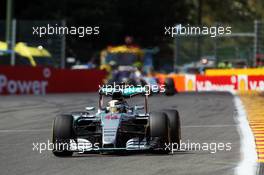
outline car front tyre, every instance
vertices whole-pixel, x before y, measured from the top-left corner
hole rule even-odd
[[[159,138],[159,147],[162,149],[156,152],[161,153],[168,153],[171,151],[168,149],[166,149],[166,145],[169,141],[170,140],[169,127],[169,122],[168,118],[166,114],[161,112],[154,112],[150,114],[149,122],[150,136],[152,138]]]
[[[71,151],[70,150],[70,140],[73,139],[74,139],[73,124],[73,117],[70,115],[60,115],[62,116],[58,116],[54,119],[53,126],[53,133],[52,140],[54,148],[53,151],[52,151],[55,156],[60,157],[65,157],[72,156],[73,152]]]

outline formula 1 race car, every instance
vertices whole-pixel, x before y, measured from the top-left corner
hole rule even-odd
[[[53,135],[52,139],[54,147],[53,152],[54,155],[59,157],[68,156],[72,156],[73,152],[84,153],[94,152],[103,153],[112,153],[125,151],[126,152],[131,151],[148,150],[155,153],[169,153],[171,149],[167,149],[166,144],[171,143],[175,143],[179,144],[181,138],[180,121],[179,115],[177,110],[170,109],[158,112],[148,112],[148,96],[145,95],[145,105],[130,107],[125,99],[140,94],[145,94],[146,89],[139,87],[130,88],[132,87],[121,90],[101,88],[99,92],[99,108],[97,112],[91,113],[96,108],[92,107],[86,107],[86,110],[82,112],[76,112],[66,115],[57,116],[53,123]],[[111,98],[111,99],[104,108],[103,99],[106,95]]]
[[[145,76],[136,68],[132,66],[119,66],[116,70],[112,72],[112,77],[108,82],[108,84],[112,84],[117,83],[115,84],[125,83],[130,84],[134,86],[146,86],[146,85],[150,87],[150,93],[153,94],[163,93],[167,96],[171,96],[177,93],[174,82],[172,78],[165,78],[165,80],[163,83],[163,88],[162,86],[155,77],[151,76]]]

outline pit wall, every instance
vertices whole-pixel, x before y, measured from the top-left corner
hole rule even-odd
[[[0,66],[0,95],[19,94],[27,94],[44,95],[50,93],[65,93],[88,92],[94,92],[98,90],[100,84],[102,84],[104,78],[106,78],[106,72],[97,69],[85,70],[58,69],[45,67],[20,67]]]
[[[166,78],[173,78],[175,86],[178,92],[193,91],[229,91],[233,92],[240,91],[264,91],[264,69],[224,69],[218,70],[208,70],[205,75],[181,74],[172,74],[168,75],[162,74],[157,74],[156,76],[162,84]]]

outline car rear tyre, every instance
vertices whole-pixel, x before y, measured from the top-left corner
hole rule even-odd
[[[71,151],[70,150],[70,139],[74,139],[74,135],[73,128],[72,123],[73,125],[73,117],[70,115],[60,115],[62,116],[58,116],[54,119],[53,126],[53,135],[52,139],[53,145],[54,146],[53,153],[55,156],[62,157],[72,156],[73,152]]]

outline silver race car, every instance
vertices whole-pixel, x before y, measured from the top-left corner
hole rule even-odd
[[[171,151],[165,146],[169,143],[175,143],[179,144],[181,136],[180,123],[179,115],[177,110],[170,109],[158,112],[149,112],[148,107],[148,96],[145,95],[145,106],[129,106],[125,99],[140,94],[145,94],[145,90],[139,87],[129,88],[120,91],[104,88],[100,89],[99,94],[99,107],[97,113],[94,107],[86,107],[86,110],[82,112],[74,112],[70,114],[57,116],[53,123],[53,133],[52,140],[54,148],[53,150],[53,154],[60,157],[67,156],[72,156],[74,152],[83,153],[95,152],[102,153],[108,153],[147,150],[152,152],[167,153]],[[110,99],[104,107],[103,98],[110,95]]]

